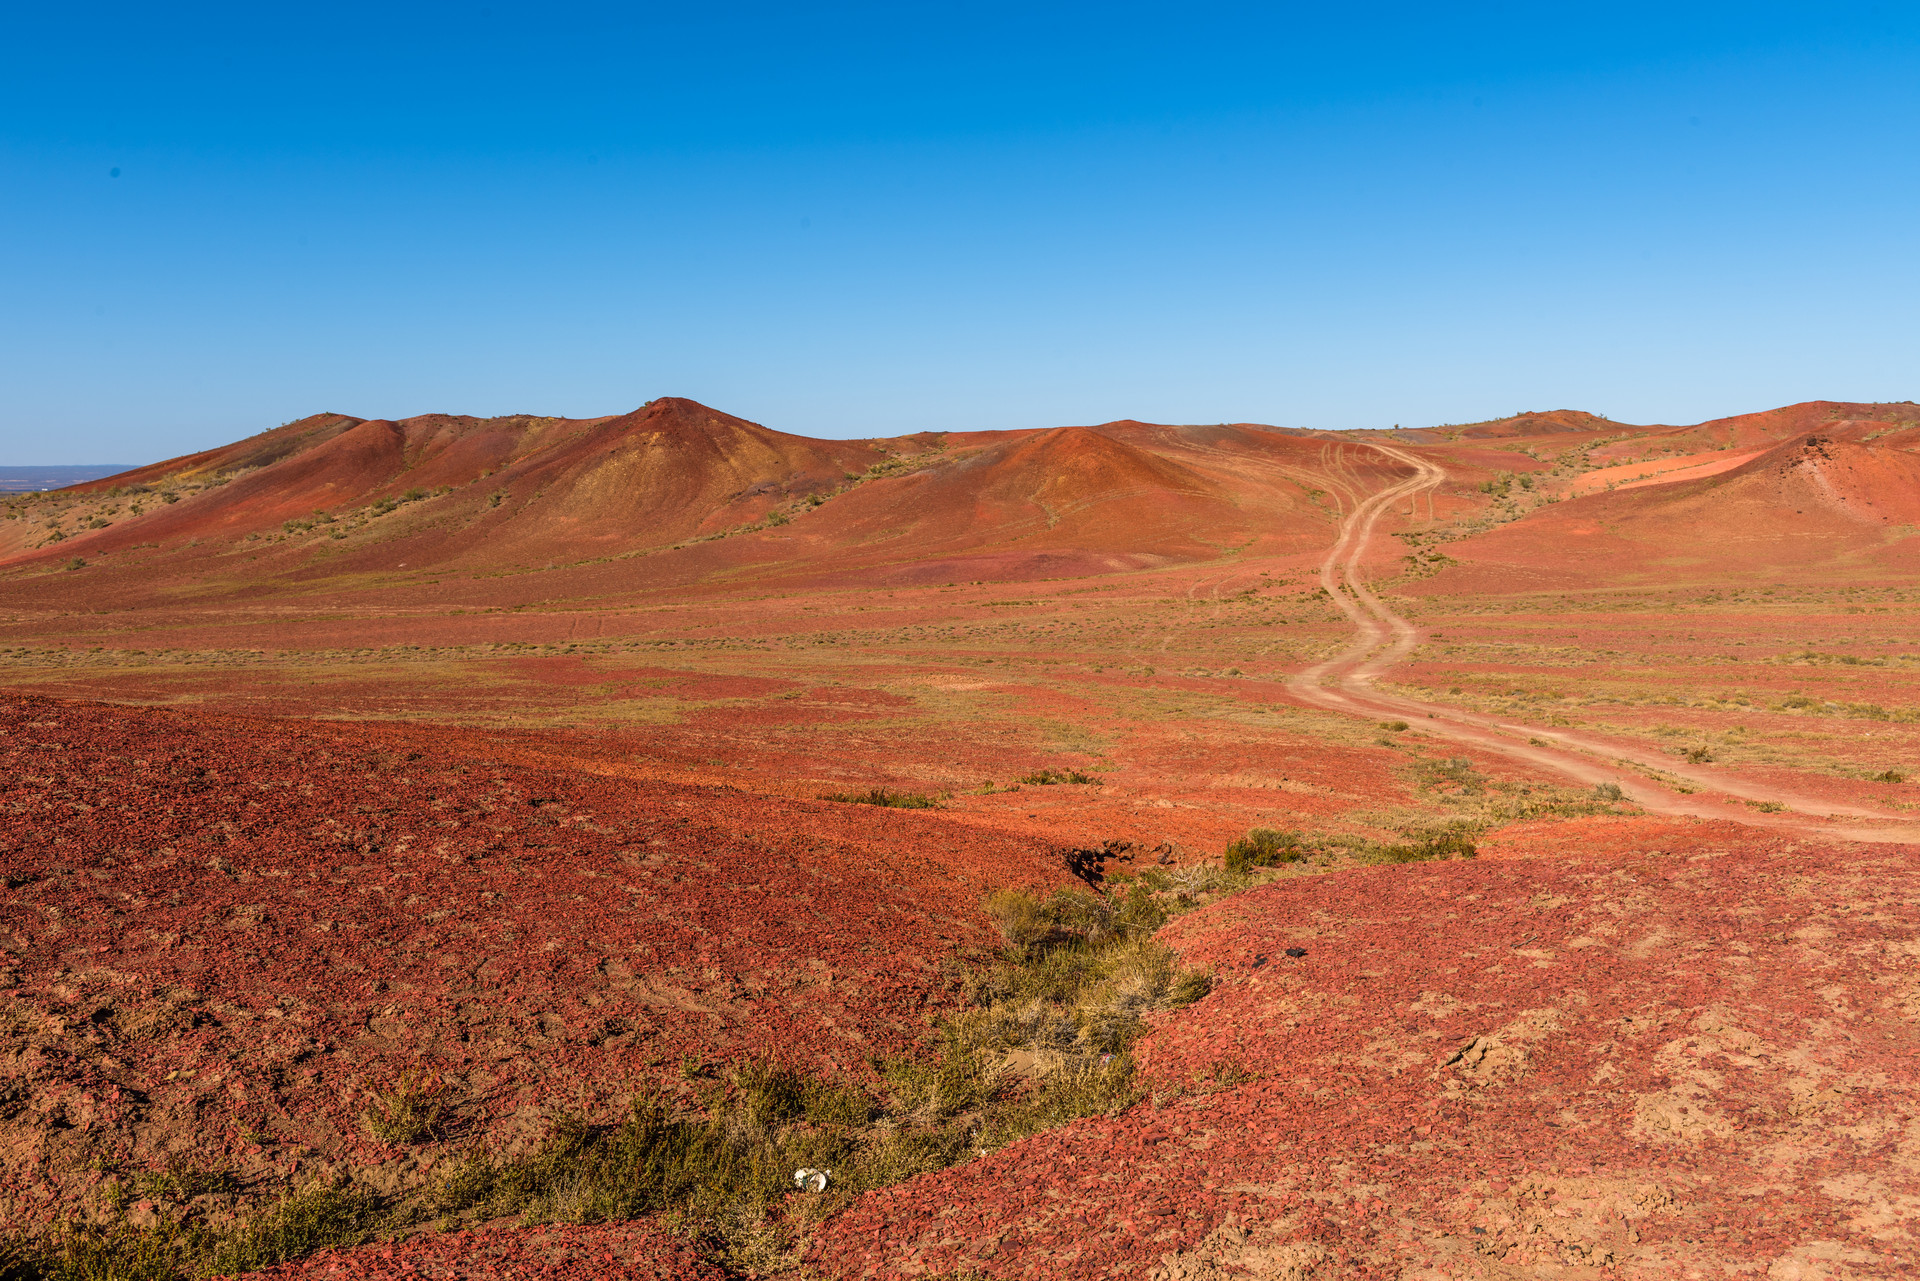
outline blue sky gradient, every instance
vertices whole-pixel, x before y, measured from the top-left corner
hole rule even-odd
[[[1920,8],[1896,5],[1065,5],[597,6],[494,3],[474,6],[48,6],[7,16],[0,41],[0,463],[140,462],[220,443],[320,409],[391,418],[423,412],[606,414],[667,394],[691,396],[782,430],[836,436],[1143,419],[1346,428],[1472,420],[1530,408],[1579,407],[1631,421],[1688,421],[1800,400],[1920,398]]]

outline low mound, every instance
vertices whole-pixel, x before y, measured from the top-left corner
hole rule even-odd
[[[1327,490],[1369,486],[1399,465],[1362,446],[1245,426],[1183,427],[1120,422],[1019,434],[954,461],[865,485],[780,534],[783,561],[809,574],[880,573],[890,581],[921,582],[976,578],[1002,581],[1098,574],[1219,558],[1230,551],[1297,552],[1324,546],[1339,500],[1321,501]]]
[[[1545,507],[1519,521],[1447,548],[1462,565],[1439,574],[1418,590],[1442,592],[1529,584],[1546,587],[1598,582],[1628,583],[1769,574],[1891,571],[1912,560],[1912,538],[1920,534],[1920,454],[1881,445],[1852,443],[1814,434],[1790,440],[1719,473],[1597,494]]]
[[[1487,441],[1509,441],[1545,437],[1549,438],[1580,434],[1635,432],[1644,429],[1620,423],[1583,411],[1559,410],[1522,413],[1508,417],[1465,424],[1446,424],[1416,428],[1395,428],[1391,438],[1422,443],[1436,443],[1460,440]]]
[[[862,485],[775,535],[713,553],[735,565],[819,576],[883,574],[890,581],[913,582],[968,578],[1014,579],[1080,575],[1217,557],[1225,544],[1244,543],[1252,534],[1247,520],[1225,489],[1181,464],[1087,428],[1072,427],[1019,435],[965,456]]]
[[[820,535],[837,545],[871,552],[897,542],[920,576],[947,574],[943,559],[961,551],[987,557],[1056,557],[1093,554],[1118,569],[1218,553],[1199,544],[1196,535],[1237,523],[1231,501],[1216,487],[1184,467],[1085,428],[1062,428],[1006,442],[943,469],[870,486],[846,499],[821,522]]]
[[[1459,437],[1471,439],[1504,439],[1592,432],[1618,432],[1622,425],[1584,411],[1562,410],[1523,413],[1506,418],[1473,424],[1453,430]]]
[[[1912,435],[1920,425],[1920,407],[1909,402],[1879,403],[1811,401],[1753,413],[1731,416],[1683,426],[1662,425],[1632,428],[1610,433],[1610,441],[1595,446],[1591,455],[1596,462],[1672,466],[1680,456],[1703,453],[1756,453],[1808,434],[1859,442],[1905,433]]]
[[[1141,1047],[1153,1100],[1121,1115],[1086,1120],[869,1196],[821,1231],[810,1260],[828,1276],[1145,1277],[1184,1281],[1242,1276],[1537,1276],[1686,1275],[1695,1270],[1758,1276],[1890,1275],[1919,1251],[1920,1152],[1909,1122],[1920,1106],[1919,986],[1911,962],[1920,897],[1920,853],[1756,846],[1750,835],[1727,853],[1685,860],[1647,854],[1616,861],[1449,863],[1298,878],[1231,898],[1176,922],[1163,933],[1190,963],[1213,967],[1217,986],[1202,1003],[1168,1016]]]
[[[1837,441],[1823,435],[1812,435],[1780,446],[1727,475],[1728,483],[1721,487],[1721,501],[1745,501],[1757,507],[1792,508],[1797,515],[1814,509],[1862,524],[1920,524],[1920,455],[1882,446]]]

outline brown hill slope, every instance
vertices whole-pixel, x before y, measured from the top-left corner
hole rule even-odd
[[[1808,401],[1763,411],[1715,419],[1692,425],[1659,425],[1633,429],[1625,438],[1595,449],[1593,457],[1600,461],[1613,461],[1635,456],[1668,457],[1715,450],[1753,451],[1813,432],[1836,439],[1860,441],[1901,433],[1912,435],[1920,428],[1920,407],[1908,402],[1883,403]]]
[[[1426,586],[1431,591],[1481,590],[1530,582],[1540,586],[1608,581],[1624,583],[1740,577],[1753,572],[1829,574],[1837,570],[1869,576],[1913,561],[1920,532],[1920,455],[1881,443],[1857,443],[1804,434],[1717,475],[1592,495],[1541,509],[1525,519],[1448,547],[1462,567],[1444,572]]]
[[[559,570],[537,593],[597,596],[752,576],[815,579],[880,574],[894,581],[970,578],[1025,580],[1212,560],[1234,552],[1311,553],[1325,544],[1342,510],[1404,465],[1361,443],[1248,425],[1171,426],[1125,421],[1091,427],[874,441],[818,441],[771,431],[689,401],[664,399],[626,416],[595,420],[450,418],[318,420],[120,478],[0,528],[0,569],[36,578],[26,595],[60,597],[71,585],[46,578],[46,571],[77,556],[99,603],[125,606],[181,586],[197,592],[377,591],[392,572],[453,571],[489,604],[523,597],[532,584],[498,580]]]
[[[396,563],[477,563],[487,567],[618,553],[758,520],[778,503],[829,489],[889,454],[871,442],[818,441],[780,433],[683,399],[665,398],[618,418],[575,420],[519,416],[494,419],[429,415],[398,421],[320,415],[230,446],[166,462],[71,491],[115,507],[74,528],[14,527],[0,544],[0,561],[95,556],[152,544],[199,562],[236,549],[254,559],[247,576],[351,572]]]
[[[817,514],[808,521],[809,552],[824,562],[850,557],[864,563],[882,562],[910,578],[971,577],[1018,578],[1044,574],[1101,572],[1218,555],[1217,540],[1242,541],[1245,535],[1232,500],[1220,487],[1179,464],[1085,428],[1069,427],[1007,440],[956,462],[862,487]]]
[[[1436,428],[1431,430],[1466,439],[1501,439],[1570,434],[1584,432],[1617,432],[1631,425],[1623,425],[1584,411],[1562,410],[1523,413],[1506,418],[1466,425],[1458,428]]]
[[[862,485],[784,527],[621,568],[625,581],[687,581],[752,573],[757,581],[783,576],[812,581],[873,578],[902,583],[958,580],[1027,581],[1215,560],[1230,554],[1292,555],[1324,548],[1341,510],[1405,466],[1360,443],[1249,426],[1171,426],[1124,421],[1104,425],[965,437],[984,448],[928,454],[904,472]]]

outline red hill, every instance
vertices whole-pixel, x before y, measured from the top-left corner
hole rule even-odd
[[[615,418],[576,420],[520,416],[492,419],[431,415],[396,421],[321,415],[218,449],[159,464],[75,489],[90,496],[124,495],[122,507],[99,529],[66,530],[55,547],[34,548],[19,530],[16,554],[45,559],[108,553],[156,543],[164,551],[194,546],[199,560],[243,542],[249,556],[266,557],[253,574],[335,572],[402,563],[478,563],[494,566],[619,554],[758,520],[779,503],[830,489],[848,473],[888,457],[873,443],[820,441],[773,431],[681,398],[665,398]]]
[[[1578,581],[1646,581],[1801,571],[1827,575],[1843,565],[1856,574],[1911,561],[1920,519],[1920,455],[1878,443],[1858,444],[1821,435],[1802,435],[1718,475],[1593,495],[1544,508],[1527,518],[1449,548],[1465,565],[1434,580],[1438,590],[1456,590],[1493,577],[1510,584],[1529,581],[1546,586]]]

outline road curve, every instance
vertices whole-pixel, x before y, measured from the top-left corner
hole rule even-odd
[[[1370,719],[1386,717],[1423,721],[1419,728],[1437,736],[1497,752],[1590,785],[1612,783],[1640,807],[1655,813],[1717,819],[1854,840],[1920,842],[1920,825],[1904,816],[1780,790],[1674,760],[1648,747],[1550,727],[1535,726],[1380,692],[1374,682],[1405,659],[1421,641],[1420,630],[1381,601],[1366,583],[1363,562],[1378,522],[1395,502],[1435,488],[1446,475],[1439,465],[1390,446],[1369,442],[1371,447],[1411,469],[1410,476],[1364,499],[1342,522],[1339,536],[1318,572],[1322,586],[1355,627],[1354,641],[1338,654],[1289,678],[1290,692],[1307,704]],[[1651,782],[1641,770],[1653,770],[1699,791],[1688,794]],[[1767,814],[1736,802],[1778,803],[1791,813]]]

